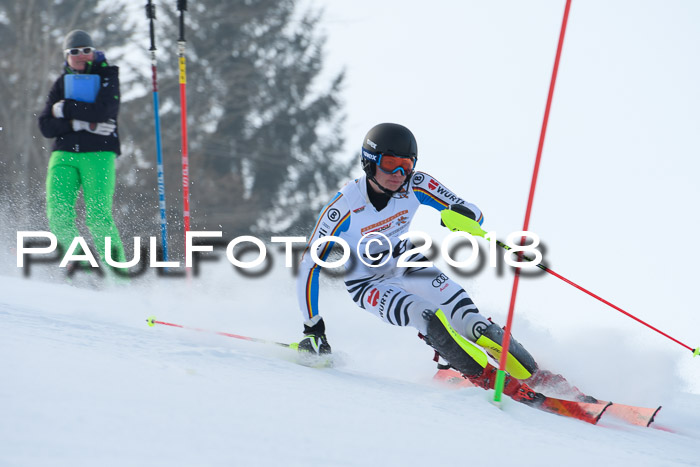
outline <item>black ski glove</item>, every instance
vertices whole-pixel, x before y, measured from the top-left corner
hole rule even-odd
[[[325,325],[323,319],[318,315],[304,323],[304,333],[305,337],[298,343],[298,350],[302,352],[308,352],[321,355],[326,354],[331,354],[331,348],[325,334]]]

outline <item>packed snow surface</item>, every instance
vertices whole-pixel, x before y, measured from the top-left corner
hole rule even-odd
[[[605,416],[597,426],[541,412],[509,400],[500,409],[489,402],[491,394],[479,389],[451,389],[433,382],[432,352],[408,329],[388,326],[353,306],[345,292],[332,282],[325,284],[326,321],[336,363],[334,368],[312,368],[300,365],[293,350],[163,325],[148,327],[145,320],[153,314],[161,321],[285,342],[299,341],[301,324],[291,278],[277,273],[273,278],[212,280],[184,279],[139,282],[97,290],[30,279],[3,276],[0,304],[0,466],[146,465],[150,466],[235,465],[489,465],[506,460],[523,465],[589,465],[643,466],[700,465],[700,396],[684,390],[665,354],[606,343],[605,335],[572,353],[591,353],[591,359],[571,359],[569,375],[582,389],[623,403],[663,407],[652,428],[633,427]],[[570,344],[552,339],[549,331],[522,323],[520,341],[529,341],[539,360],[566,374]]]

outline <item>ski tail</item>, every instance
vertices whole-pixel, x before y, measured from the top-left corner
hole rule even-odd
[[[439,366],[438,372],[434,375],[433,379],[439,382],[448,384],[450,386],[455,388],[466,387],[476,387],[469,380],[463,377],[460,373],[455,370],[448,367],[446,368],[440,368]]]
[[[655,417],[661,409],[663,407],[652,408],[640,407],[613,403],[606,413],[614,417],[634,425],[648,427],[654,422]]]

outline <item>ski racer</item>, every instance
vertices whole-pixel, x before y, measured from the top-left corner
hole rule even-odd
[[[400,240],[401,235],[408,232],[414,215],[419,207],[426,205],[438,210],[450,209],[482,224],[483,216],[479,208],[459,197],[429,174],[415,170],[418,154],[416,139],[409,129],[396,123],[382,123],[372,128],[363,140],[361,162],[365,175],[346,184],[321,211],[302,258],[297,282],[298,302],[304,317],[304,338],[299,344],[300,351],[324,354],[331,353],[323,319],[319,313],[318,302],[320,266],[312,259],[309,249],[320,237],[333,236],[346,240],[352,252],[351,261],[345,263],[345,284],[352,301],[388,324],[416,328],[425,341],[446,361],[476,385],[487,389],[495,386],[496,369],[477,345],[497,360],[500,354],[504,330],[483,316],[466,291],[435,266],[398,267],[400,256],[414,247],[408,239]],[[517,341],[511,340],[507,370],[512,376],[507,377],[503,393],[524,403],[535,398],[537,393],[520,380],[530,378],[537,369],[534,359]],[[326,260],[334,242],[318,243],[316,254],[320,260]],[[409,262],[427,261],[419,252],[403,258]]]

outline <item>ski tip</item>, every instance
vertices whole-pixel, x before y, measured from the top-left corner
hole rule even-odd
[[[662,406],[659,406],[653,413],[649,419],[649,420],[646,426],[649,427],[654,421],[656,416],[660,410],[661,410]]]
[[[152,327],[155,325],[156,317],[154,316],[149,316],[146,321],[148,325],[148,326]]]

